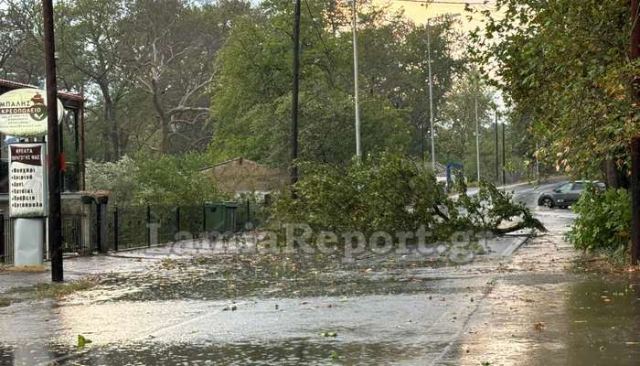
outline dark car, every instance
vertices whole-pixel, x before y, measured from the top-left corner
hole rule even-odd
[[[564,208],[568,207],[577,202],[585,188],[590,184],[594,185],[598,189],[604,189],[605,187],[604,183],[596,181],[574,181],[561,184],[552,190],[541,193],[538,199],[538,206],[545,206],[551,208],[555,207]]]

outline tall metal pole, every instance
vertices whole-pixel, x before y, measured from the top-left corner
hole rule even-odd
[[[535,158],[536,160],[535,164],[536,182],[540,183],[540,173],[539,154],[539,145],[540,144],[536,143],[536,154]]]
[[[435,137],[434,124],[433,101],[433,86],[432,69],[431,46],[431,30],[430,19],[427,22],[427,40],[428,62],[429,93],[429,104],[431,143],[431,154],[432,168],[435,173],[436,168],[435,149]]]
[[[46,76],[47,110],[48,132],[47,136],[48,174],[48,205],[49,209],[48,222],[48,236],[52,273],[52,282],[62,282],[64,278],[63,273],[61,206],[60,191],[60,153],[57,102],[57,90],[53,9],[52,0],[43,0],[44,42]]]
[[[500,169],[499,156],[499,134],[498,115],[498,111],[496,107],[494,115],[495,121],[494,119],[495,139],[495,181],[497,184],[500,180],[499,167]]]
[[[506,185],[506,157],[505,150],[506,152],[505,143],[505,134],[506,124],[502,122],[502,186]]]
[[[476,133],[476,151],[477,175],[477,179],[479,183],[481,178],[480,165],[480,152],[479,131],[479,127],[478,108],[478,104],[477,95],[475,98],[475,111]]]
[[[353,69],[354,75],[354,93],[355,113],[356,155],[358,160],[360,160],[362,155],[361,146],[360,121],[359,98],[359,84],[358,79],[359,75],[358,68],[358,58],[357,35],[357,0],[353,0],[352,28],[353,42],[353,61],[354,65]]]
[[[299,91],[299,76],[300,28],[301,6],[301,0],[296,0],[295,4],[294,17],[293,44],[293,74],[292,97],[292,115],[291,138],[291,155],[290,180],[292,185],[298,181],[298,168],[295,161],[298,157],[298,133]]]

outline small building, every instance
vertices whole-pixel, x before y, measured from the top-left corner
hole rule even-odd
[[[202,169],[202,173],[210,177],[221,191],[237,197],[247,194],[254,194],[263,199],[270,193],[281,189],[288,183],[288,173],[283,169],[269,167],[248,159],[240,157],[222,162],[206,168]]]

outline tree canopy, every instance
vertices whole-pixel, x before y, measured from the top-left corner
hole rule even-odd
[[[510,97],[519,120],[529,125],[529,132],[540,142],[537,155],[551,163],[559,170],[578,176],[598,175],[606,158],[614,161],[621,170],[628,165],[628,138],[639,131],[637,107],[633,103],[630,80],[638,70],[638,64],[628,58],[630,23],[628,1],[620,0],[607,1],[591,0],[580,1],[558,0],[540,2],[536,0],[497,0],[497,12],[483,14],[488,17],[486,28],[475,31],[472,51],[477,60],[485,66],[484,73]]]
[[[463,62],[452,55],[452,42],[457,36],[449,19],[444,18],[431,27],[415,25],[402,15],[365,2],[358,13],[359,38],[362,138],[365,153],[389,150],[424,156],[428,116],[428,88],[426,32],[431,32],[434,73],[435,106],[439,105],[457,72],[462,71]],[[291,71],[291,39],[293,3],[278,1],[264,1],[257,10],[258,16],[240,18],[216,61],[216,77],[213,95],[214,139],[210,148],[214,154],[237,155],[276,165],[288,164],[288,137],[289,131]],[[301,159],[332,163],[349,161],[355,152],[351,29],[349,5],[335,1],[303,1],[300,112],[300,135]]]

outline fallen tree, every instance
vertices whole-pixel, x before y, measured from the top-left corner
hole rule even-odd
[[[438,184],[434,175],[424,164],[396,154],[382,154],[376,157],[370,157],[362,162],[353,162],[346,166],[315,163],[300,163],[302,178],[293,188],[295,195],[290,192],[282,192],[274,203],[269,223],[270,229],[277,230],[287,223],[306,224],[315,232],[325,231],[338,232],[360,232],[366,235],[382,232],[391,234],[406,231],[415,231],[422,227],[430,232],[429,239],[433,242],[447,242],[455,233],[468,232],[501,235],[525,229],[546,230],[540,221],[534,218],[530,210],[523,204],[514,202],[510,193],[500,191],[491,183],[482,182],[476,195],[468,195],[464,184],[459,186],[459,194],[456,198],[446,195],[443,184]]]

